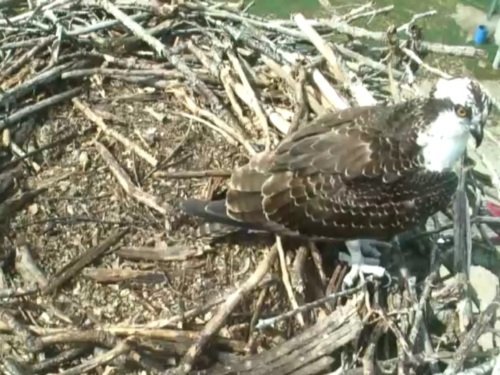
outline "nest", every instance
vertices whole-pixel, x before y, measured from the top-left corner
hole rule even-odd
[[[265,19],[250,15],[242,5],[197,0],[168,3],[132,1],[52,0],[28,9],[14,1],[0,1],[0,34],[0,130],[0,218],[2,241],[0,252],[0,353],[4,374],[152,373],[275,374],[457,373],[467,367],[484,374],[494,368],[499,350],[479,348],[476,340],[491,329],[499,299],[479,307],[468,279],[470,264],[479,264],[497,274],[500,266],[493,233],[499,233],[497,177],[484,155],[473,154],[461,165],[461,184],[450,209],[400,240],[400,247],[382,252],[391,280],[365,279],[351,290],[341,290],[341,281],[349,266],[338,257],[345,248],[277,241],[271,236],[231,236],[215,241],[196,237],[199,222],[180,213],[178,203],[186,197],[222,198],[229,171],[263,149],[274,147],[285,134],[319,115],[351,106],[396,102],[422,93],[422,81],[451,75],[425,62],[429,53],[481,58],[483,51],[469,46],[451,46],[424,41],[419,19],[434,15],[434,11],[416,15],[406,24],[375,32],[358,26],[370,17],[389,12],[393,7],[373,8],[371,3],[341,14],[329,9],[328,18],[309,20],[297,13],[291,20]],[[444,277],[443,268],[454,272]]]

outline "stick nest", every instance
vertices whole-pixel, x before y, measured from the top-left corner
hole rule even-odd
[[[275,374],[455,373],[473,367],[485,374],[495,366],[498,348],[477,346],[478,338],[491,329],[498,301],[477,308],[474,290],[468,281],[469,263],[478,264],[498,275],[499,263],[494,236],[500,227],[492,212],[498,209],[498,180],[486,158],[472,154],[462,168],[463,183],[450,210],[433,218],[428,225],[401,239],[399,248],[383,252],[384,264],[392,276],[391,280],[363,280],[354,290],[339,290],[348,265],[338,257],[346,248],[276,241],[270,236],[251,238],[234,235],[216,242],[198,237],[199,222],[180,213],[178,203],[186,197],[222,198],[230,170],[261,150],[273,148],[286,133],[323,113],[357,105],[394,102],[425,93],[423,82],[450,75],[424,61],[429,54],[482,57],[482,51],[469,46],[451,46],[426,42],[418,21],[436,12],[417,14],[406,24],[375,32],[361,27],[367,19],[390,11],[392,7],[376,9],[370,3],[341,14],[329,8],[327,18],[308,20],[298,13],[292,20],[265,19],[250,15],[242,5],[205,1],[41,1],[36,4],[1,0],[0,43],[0,213],[0,356],[4,374],[158,373]],[[444,277],[443,268],[459,272]]]

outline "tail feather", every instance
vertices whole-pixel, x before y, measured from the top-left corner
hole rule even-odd
[[[189,199],[182,202],[181,207],[184,212],[190,215],[199,217],[211,223],[217,223],[240,228],[249,229],[263,229],[259,224],[255,225],[235,220],[227,215],[225,200],[210,201],[206,201],[194,199]]]
[[[286,235],[297,235],[291,232],[280,224],[267,221],[257,222],[259,221],[250,222],[246,222],[233,219],[227,213],[225,200],[210,201],[206,201],[194,199],[189,199],[181,202],[181,208],[186,214],[199,217],[206,221],[198,230],[198,235],[203,236],[221,236],[243,230],[257,232],[268,232]]]
[[[231,220],[227,215],[225,211],[225,200],[207,201],[195,199],[187,199],[181,203],[181,209],[186,213],[190,215],[199,217],[210,221]]]
[[[242,228],[215,222],[205,222],[200,225],[197,229],[195,233],[196,238],[201,239],[205,238],[214,239],[229,236],[227,235],[233,234],[239,232],[243,230]]]

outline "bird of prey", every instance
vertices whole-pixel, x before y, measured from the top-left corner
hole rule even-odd
[[[311,239],[332,239],[345,241],[354,263],[361,264],[365,262],[360,251],[360,241],[387,240],[424,222],[430,216],[447,207],[457,187],[458,177],[453,167],[464,153],[470,138],[479,146],[483,137],[483,127],[491,109],[491,101],[476,82],[468,78],[439,79],[428,97],[414,99],[394,105],[378,105],[352,108],[320,116],[284,138],[276,148],[256,155],[245,165],[235,169],[228,183],[227,197],[223,200],[207,201],[192,199],[183,202],[183,210],[188,214],[201,217],[208,221],[254,230],[272,232],[281,236],[299,236]]]

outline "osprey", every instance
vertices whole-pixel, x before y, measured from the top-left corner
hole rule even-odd
[[[457,187],[458,177],[453,167],[463,154],[471,136],[478,147],[483,139],[483,127],[491,109],[491,102],[476,82],[467,78],[439,79],[429,97],[415,99],[393,105],[381,105],[351,108],[321,116],[284,138],[276,149],[256,155],[245,165],[235,169],[229,181],[226,199],[209,202],[191,199],[182,203],[185,213],[202,217],[209,221],[247,229],[269,231],[282,236],[299,236],[314,239],[345,240],[352,257],[358,265],[363,263],[358,240],[387,240],[424,222],[430,216],[447,207]]]

